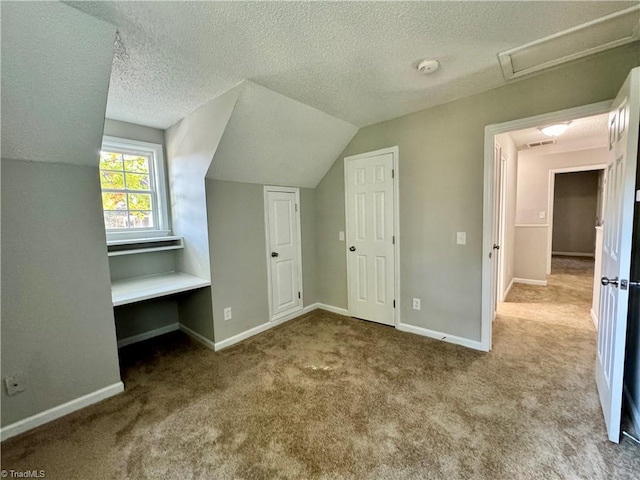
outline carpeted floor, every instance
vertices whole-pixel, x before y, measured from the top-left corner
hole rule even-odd
[[[515,286],[494,325],[494,350],[487,354],[401,332],[388,327],[318,311],[215,354],[177,333],[122,349],[122,370],[127,392],[2,444],[2,469],[45,469],[47,478],[63,479],[154,478],[189,479],[414,479],[628,479],[640,476],[640,450],[627,439],[619,445],[608,443],[594,383],[595,332],[588,315],[589,283],[582,268],[573,268],[573,260],[556,265],[548,287]]]

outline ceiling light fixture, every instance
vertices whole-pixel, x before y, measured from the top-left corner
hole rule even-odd
[[[417,69],[421,74],[430,74],[435,72],[439,67],[439,60],[428,60],[424,59],[418,64]]]
[[[540,131],[545,135],[549,137],[557,137],[563,134],[568,129],[570,122],[555,124],[540,128]]]

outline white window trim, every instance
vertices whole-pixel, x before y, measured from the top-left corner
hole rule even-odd
[[[131,229],[114,232],[106,231],[107,243],[114,241],[129,239],[141,239],[163,237],[171,235],[171,230],[169,221],[168,202],[168,193],[163,152],[163,146],[159,144],[140,141],[110,136],[103,136],[102,150],[107,151],[114,149],[120,149],[147,152],[152,152],[154,159],[154,164],[152,170],[156,191],[156,200],[158,227],[157,229]]]

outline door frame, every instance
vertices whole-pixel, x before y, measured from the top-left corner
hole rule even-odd
[[[392,154],[392,160],[394,196],[393,197],[394,203],[393,214],[394,216],[393,227],[395,238],[394,249],[394,295],[395,299],[394,318],[394,327],[397,328],[401,322],[400,308],[401,304],[400,273],[400,245],[399,186],[399,148],[398,145],[360,154],[348,156],[344,158],[344,167],[345,233],[345,256],[347,272],[347,310],[349,315],[351,315],[351,307],[349,304],[349,285],[350,271],[348,257],[349,254],[347,236],[349,224],[347,212],[348,197],[347,188],[348,183],[347,178],[347,162],[353,160],[358,160],[389,153]]]
[[[547,258],[546,273],[548,276],[551,272],[552,250],[553,225],[554,213],[554,202],[555,182],[556,174],[569,173],[573,173],[603,170],[606,179],[606,164],[595,164],[589,165],[551,169],[549,172],[548,199],[548,207]],[[606,183],[604,188],[606,189]]]
[[[304,309],[304,303],[303,268],[302,265],[302,249],[301,220],[300,191],[298,187],[264,186],[263,190],[264,206],[265,238],[265,244],[267,264],[268,295],[269,317],[269,322],[274,322],[282,318]],[[297,219],[297,234],[298,238],[297,242],[298,268],[300,295],[300,306],[274,316],[273,312],[272,291],[271,252],[270,243],[269,205],[268,204],[268,192],[275,192],[294,193],[297,207],[295,214]]]
[[[484,152],[483,221],[482,268],[481,337],[480,343],[482,351],[490,351],[492,344],[492,320],[495,312],[491,312],[493,283],[497,281],[497,276],[492,267],[492,262],[488,255],[492,251],[493,239],[493,223],[495,219],[495,209],[493,204],[494,182],[494,144],[496,135],[526,128],[536,127],[542,124],[573,120],[599,114],[608,113],[613,100],[605,101],[573,108],[552,112],[502,123],[485,126]]]
[[[499,146],[499,156],[498,154],[500,169],[499,175],[500,181],[500,192],[498,192],[499,203],[496,207],[499,220],[498,231],[498,244],[500,247],[497,253],[498,255],[497,289],[496,302],[503,302],[505,299],[505,292],[506,288],[505,283],[504,266],[506,258],[506,243],[505,239],[506,235],[506,210],[508,171],[508,163],[503,153],[502,148],[498,142],[495,143]]]

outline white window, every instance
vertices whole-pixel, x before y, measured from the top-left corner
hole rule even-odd
[[[108,240],[165,236],[170,233],[168,221],[167,198],[162,145],[104,136],[100,156],[99,168],[102,196],[103,214]]]

